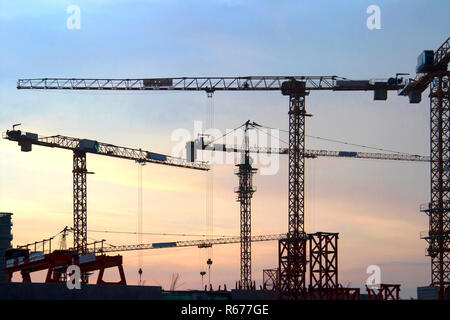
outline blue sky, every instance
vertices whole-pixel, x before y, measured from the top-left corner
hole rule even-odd
[[[350,78],[370,78],[387,77],[397,72],[413,72],[416,56],[424,49],[434,48],[442,42],[449,28],[447,3],[442,1],[377,1],[381,9],[381,30],[367,30],[366,25],[366,8],[372,1],[317,1],[313,2],[293,1],[211,1],[2,1],[0,14],[2,47],[0,54],[2,60],[0,97],[14,109],[1,117],[19,119],[30,114],[31,105],[20,100],[31,97],[14,89],[17,77],[134,77],[208,75],[264,75],[281,74],[338,75]],[[177,125],[173,115],[168,116],[161,104],[166,106],[178,104],[176,114],[183,122],[189,115],[204,116],[195,105],[202,97],[182,94],[184,105],[180,107],[177,98],[163,98],[157,108],[146,108],[140,103],[148,98],[136,97],[102,98],[110,104],[107,109],[118,107],[127,114],[129,105],[136,104],[143,107],[130,106],[141,118],[158,119],[158,125]],[[81,30],[66,29],[67,7],[74,3],[80,6],[81,12]],[[40,105],[51,113],[65,113],[55,104],[66,93],[51,94],[53,107],[47,102]],[[218,108],[218,112],[231,119],[223,124],[235,128],[235,109]],[[261,107],[251,105],[243,111],[243,120],[256,114]],[[271,116],[271,125],[285,125],[284,116],[273,120]],[[326,103],[334,96],[314,94]],[[71,98],[81,104],[86,100],[77,95]],[[343,95],[347,100],[367,94]],[[237,95],[225,97],[235,105]],[[281,101],[280,97],[268,95],[272,101]],[[33,99],[46,98],[34,92]],[[391,108],[389,102],[376,108]],[[261,97],[259,103],[268,102],[268,97]],[[402,99],[391,104],[407,103]]]
[[[25,129],[42,133],[95,138],[101,141],[169,153],[171,149],[170,134],[177,128],[193,129],[193,121],[205,119],[205,93],[89,94],[73,92],[18,91],[15,87],[18,78],[52,77],[123,77],[289,75],[337,75],[353,79],[386,78],[398,72],[414,72],[417,55],[424,49],[435,49],[447,38],[450,27],[450,3],[446,1],[362,1],[143,1],[61,1],[12,1],[0,0],[0,128],[4,131],[14,123],[22,122]],[[428,167],[424,165],[336,160],[318,160],[315,175],[318,190],[314,195],[317,206],[329,211],[321,219],[329,218],[334,205],[343,218],[333,225],[317,221],[317,226],[344,233],[340,239],[371,239],[378,256],[367,257],[348,240],[347,262],[342,271],[350,279],[355,268],[372,263],[410,266],[409,272],[389,268],[392,279],[404,278],[407,295],[415,295],[415,286],[429,282],[429,260],[423,256],[425,243],[419,240],[415,246],[399,240],[383,243],[379,234],[365,234],[345,225],[356,218],[344,212],[359,213],[380,223],[391,224],[409,235],[406,239],[418,239],[418,231],[427,229],[426,218],[418,213],[418,204],[429,201]],[[391,92],[387,102],[373,102],[371,93],[345,93],[313,92],[307,99],[307,110],[314,115],[307,124],[308,134],[425,155],[429,149],[429,114],[426,94],[419,105],[410,105],[406,99]],[[47,150],[40,151],[49,157],[33,156],[56,181],[67,181],[67,198],[57,208],[40,200],[57,187],[39,187],[43,177],[26,166],[30,162],[8,142],[1,141],[0,198],[1,210],[19,212],[25,209],[8,198],[21,190],[33,198],[30,207],[47,206],[49,211],[68,210],[66,222],[70,223],[70,172],[66,172],[67,163],[50,164],[52,154]],[[287,128],[287,100],[278,93],[215,93],[215,125],[222,130],[236,127],[248,119],[273,127]],[[257,178],[259,197],[255,207],[260,212],[255,221],[265,228],[264,221],[271,221],[269,208],[284,212],[276,222],[282,232],[286,223],[286,171],[282,170],[279,177]],[[237,182],[228,169],[217,169],[216,180],[217,204],[222,206],[223,216],[217,215],[217,224],[228,227],[224,212],[238,210],[231,191]],[[93,189],[99,191],[99,200],[91,207],[94,224],[96,213],[111,210],[100,203],[104,179],[108,180],[112,189],[125,180],[93,177]],[[77,4],[81,10],[81,30],[66,29],[67,6]],[[368,30],[366,8],[374,3],[381,8],[381,30]],[[308,147],[338,149],[343,147],[308,139]],[[351,264],[353,251],[362,254],[357,266]],[[130,192],[128,203],[134,203],[134,191],[117,189],[118,194]],[[399,256],[382,251],[390,243]],[[43,228],[38,238],[56,233]],[[98,160],[99,170],[104,166],[113,171],[108,163]],[[222,275],[225,279],[235,272],[225,268]],[[365,277],[364,273],[353,278],[354,283]],[[23,214],[21,223],[29,223],[27,214]],[[58,156],[70,163],[70,157],[62,154]],[[402,229],[406,220],[411,225]]]

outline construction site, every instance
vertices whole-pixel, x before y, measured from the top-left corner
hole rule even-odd
[[[332,75],[231,76],[165,77],[155,73],[143,78],[75,78],[64,76],[60,78],[18,78],[15,90],[20,94],[37,91],[44,99],[53,92],[69,93],[72,100],[83,94],[126,94],[125,99],[144,93],[165,93],[155,98],[154,94],[144,97],[151,106],[153,99],[170,99],[172,93],[199,94],[198,105],[206,105],[206,120],[201,131],[184,140],[178,155],[161,152],[152,148],[139,148],[125,132],[121,132],[119,144],[129,144],[124,147],[81,133],[75,137],[65,136],[61,126],[55,125],[54,132],[39,132],[29,120],[11,123],[9,128],[2,128],[3,145],[13,145],[23,161],[24,170],[40,170],[39,160],[51,166],[59,165],[59,154],[72,157],[71,167],[67,162],[61,164],[72,177],[70,194],[61,185],[61,195],[48,194],[48,202],[63,202],[73,210],[60,213],[74,223],[55,228],[54,223],[38,213],[29,223],[30,233],[35,223],[42,237],[26,243],[17,243],[15,231],[25,220],[15,221],[22,214],[9,209],[7,200],[0,204],[0,300],[320,300],[397,300],[410,298],[402,295],[403,283],[384,277],[362,283],[350,283],[341,272],[341,254],[350,247],[341,248],[340,241],[345,241],[346,231],[336,229],[316,230],[307,226],[309,209],[309,163],[325,158],[342,162],[375,161],[387,163],[393,168],[409,165],[428,170],[430,180],[421,182],[429,191],[429,201],[416,208],[428,221],[420,235],[423,247],[410,249],[423,253],[424,246],[428,262],[429,282],[417,287],[417,300],[450,300],[450,120],[449,87],[450,37],[434,48],[425,47],[418,55],[417,61],[408,61],[416,74],[405,74],[394,70],[384,78],[372,77],[354,79],[350,73],[344,77]],[[428,154],[417,154],[359,145],[346,141],[309,135],[306,128],[314,112],[314,96],[323,94],[334,95],[339,93],[362,94],[362,100],[384,103],[389,100],[388,95],[400,97],[412,105],[427,101],[430,130],[419,134],[427,135],[430,142]],[[118,230],[110,227],[108,218],[90,227],[88,200],[99,208],[103,207],[94,196],[100,192],[98,186],[92,193],[88,187],[90,178],[104,169],[98,166],[92,172],[91,159],[115,161],[119,165],[126,163],[137,170],[137,184],[134,178],[122,177],[137,194],[136,202],[127,204],[135,214],[135,220],[123,222],[124,229]],[[223,114],[213,106],[215,100],[247,91],[262,97],[275,92],[285,104],[284,108],[274,108],[273,112],[284,116],[285,126],[277,129],[271,124],[244,118],[238,114],[233,118],[234,128],[223,134],[213,135],[214,121]],[[201,208],[191,208],[204,224],[196,230],[184,222],[172,222],[183,215],[183,199],[172,199],[169,190],[166,197],[145,199],[146,182],[142,172],[148,168],[164,169],[168,176],[187,177],[203,183],[192,182],[192,188],[205,195]],[[259,214],[254,205],[265,200],[270,201],[270,190],[260,190],[256,182],[261,172],[259,156],[275,156],[288,178],[280,183],[286,210],[279,208],[277,213],[283,223],[282,233],[275,227],[267,232],[255,232],[254,217]],[[223,181],[213,177],[218,164],[211,160],[216,156],[230,159],[234,172],[226,171],[234,178],[233,198],[215,198],[215,190]],[[148,226],[157,214],[151,207],[163,201],[176,203],[179,210],[171,220],[174,228],[159,230]],[[214,214],[222,201],[234,201],[239,209],[226,214],[239,220],[239,229],[227,232]],[[232,259],[239,278],[220,279],[220,265],[215,258],[221,248],[234,245],[237,249],[225,259]],[[168,270],[173,270],[168,286],[160,279],[150,282],[158,276],[142,261],[147,257],[160,255]],[[198,251],[197,283],[183,288],[183,268],[197,258],[183,256],[182,250]],[[261,268],[262,261],[253,266],[254,248],[263,243],[273,243],[271,249],[257,254],[271,257],[275,263]],[[307,148],[306,137],[346,145],[345,149]],[[163,254],[178,249],[179,257],[172,268]],[[55,179],[46,168],[39,183],[44,187]],[[133,257],[134,267],[129,271],[125,266],[128,257]],[[286,135],[287,139],[272,136],[274,130]],[[271,144],[260,145],[261,137],[271,139]],[[118,200],[118,194],[107,199],[113,206]],[[414,207],[421,200],[411,197],[407,199]],[[133,230],[126,229],[129,222],[138,227]],[[368,151],[353,150],[357,147],[372,148]],[[42,188],[30,181],[30,187]],[[158,240],[146,241],[155,235]],[[279,186],[273,182],[273,191]]]

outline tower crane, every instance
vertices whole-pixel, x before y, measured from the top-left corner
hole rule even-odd
[[[402,78],[397,76],[382,80],[352,80],[336,76],[247,76],[245,77],[187,77],[132,79],[104,79],[56,78],[19,79],[17,83],[17,89],[77,90],[97,90],[120,91],[124,90],[139,91],[153,90],[174,91],[205,91],[209,97],[216,91],[279,91],[289,98],[289,144],[288,153],[289,157],[288,200],[288,232],[286,238],[279,240],[279,269],[280,289],[283,297],[294,299],[302,298],[306,291],[306,235],[304,231],[304,181],[305,163],[304,159],[305,149],[305,119],[310,115],[306,113],[305,100],[310,91],[374,91],[374,100],[386,100],[388,91],[403,89],[405,84]]]
[[[427,254],[431,259],[431,285],[439,288],[439,298],[444,299],[446,289],[450,297],[450,118],[449,85],[450,72],[447,70],[450,59],[450,36],[436,51],[426,50],[421,53],[418,58],[415,78],[408,79],[407,84],[399,91],[399,95],[408,96],[410,103],[419,103],[423,92],[429,87],[430,109],[430,175],[431,179],[430,188],[431,200],[427,205],[421,206],[421,210],[429,216],[429,229],[427,234],[421,237],[428,242]]]
[[[94,140],[74,138],[60,135],[45,137],[41,137],[37,134],[14,129],[3,134],[3,138],[12,141],[17,141],[23,152],[32,151],[32,145],[70,150],[73,151],[73,219],[74,251],[80,255],[85,254],[87,249],[87,174],[92,173],[87,171],[86,162],[86,157],[87,153],[130,160],[133,160],[139,163],[151,163],[184,168],[199,170],[209,170],[209,166],[203,162],[187,162],[183,159],[143,150],[117,146],[111,144],[99,142]]]
[[[288,154],[288,148],[272,148],[250,147],[249,140],[248,131],[253,128],[263,127],[256,123],[249,120],[233,131],[243,127],[244,135],[243,139],[244,143],[243,146],[231,146],[224,144],[213,144],[213,142],[205,142],[205,138],[202,136],[194,141],[187,141],[186,148],[187,160],[193,162],[197,160],[197,151],[202,150],[237,153],[242,155],[240,163],[236,164],[237,169],[236,174],[239,178],[239,186],[236,190],[237,195],[237,199],[240,203],[240,284],[242,289],[246,290],[251,288],[252,284],[251,251],[251,199],[255,190],[252,183],[252,177],[258,170],[252,167],[252,162],[251,153],[277,154]],[[347,151],[313,150],[305,149],[304,158],[331,157],[385,160],[415,161],[418,162],[429,162],[430,158],[426,156],[415,155],[400,153],[375,153]]]

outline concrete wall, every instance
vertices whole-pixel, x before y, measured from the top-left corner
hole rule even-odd
[[[6,213],[0,212],[0,283],[4,281],[4,274],[3,270],[5,267],[5,258],[4,253],[5,249],[11,248],[11,243],[12,239],[11,228],[12,227],[11,218],[12,213]]]
[[[47,283],[0,283],[0,300],[160,300],[162,297],[162,291],[161,287],[151,286],[127,286],[110,284],[96,285],[82,285],[80,290],[69,290],[65,284]]]
[[[277,294],[275,291],[261,290],[231,290],[231,300],[277,300]]]
[[[422,287],[417,287],[417,299],[420,300],[437,300],[439,297],[439,287],[433,286],[426,286]]]

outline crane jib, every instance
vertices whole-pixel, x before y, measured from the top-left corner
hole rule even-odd
[[[387,90],[398,90],[405,86],[405,82],[402,78],[394,77],[387,79],[353,80],[335,76],[249,76],[247,77],[190,77],[168,78],[126,79],[86,79],[80,78],[76,79],[64,78],[19,79],[17,83],[17,89],[43,89],[66,90],[168,90],[176,91],[178,90],[195,91],[270,91],[277,90],[281,91],[284,83],[294,82],[295,83],[304,83],[305,90],[362,91]]]
[[[209,165],[205,162],[189,162],[184,159],[177,158],[162,154],[143,150],[117,146],[110,144],[104,143],[89,139],[81,139],[63,136],[60,135],[47,137],[39,137],[37,133],[23,132],[20,130],[9,130],[3,134],[3,138],[9,140],[18,142],[22,152],[28,152],[32,151],[32,145],[37,145],[46,147],[57,148],[75,151],[125,159],[143,163],[152,163],[199,170],[209,170]]]

